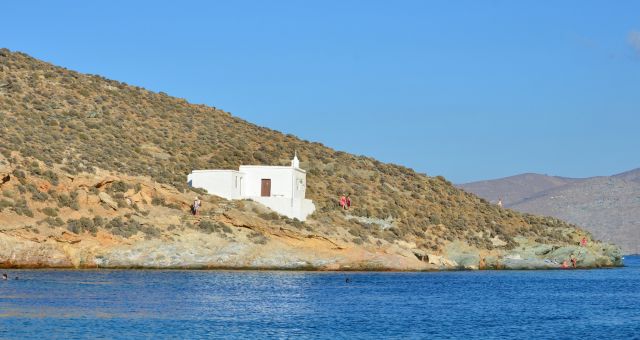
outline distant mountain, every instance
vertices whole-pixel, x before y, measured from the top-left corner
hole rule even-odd
[[[505,207],[524,212],[553,216],[584,227],[599,239],[619,244],[625,253],[640,253],[640,168],[633,170],[611,176],[606,176],[576,179],[529,173],[498,179],[475,182],[459,185],[463,189],[493,202],[501,198]]]
[[[459,186],[465,190],[474,193],[490,201],[495,202],[501,199],[507,207],[516,203],[533,197],[537,194],[582,181],[579,179],[542,175],[533,173],[527,173],[518,175],[494,180],[488,180],[469,183]]]

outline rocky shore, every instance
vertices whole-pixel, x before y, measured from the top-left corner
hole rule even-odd
[[[483,248],[452,237],[443,236],[438,247],[429,251],[410,240],[397,237],[372,237],[377,231],[394,228],[395,221],[356,217],[348,214],[336,214],[336,218],[360,224],[362,230],[355,229],[349,224],[338,225],[326,218],[312,219],[304,223],[280,217],[260,204],[250,201],[227,201],[214,196],[202,196],[206,211],[202,216],[192,216],[187,212],[193,192],[184,192],[144,177],[117,176],[105,171],[74,176],[60,174],[55,178],[56,185],[36,177],[22,177],[20,172],[4,165],[1,202],[7,207],[0,211],[0,267],[11,268],[138,268],[249,269],[414,271],[474,269],[554,269],[573,255],[577,260],[577,268],[613,267],[623,265],[619,248],[590,239],[586,247],[574,246],[567,243],[547,243],[536,241],[535,236],[514,238],[516,246],[510,245],[497,235],[490,239],[491,244]],[[19,200],[20,190],[48,193],[46,201],[33,194],[31,200]],[[576,236],[575,229],[565,228],[557,231]]]
[[[302,235],[285,231],[265,234],[264,244],[257,244],[251,241],[251,229],[244,225],[230,235],[206,234],[194,231],[184,232],[157,239],[147,240],[142,237],[123,240],[103,232],[98,232],[96,236],[86,235],[75,235],[63,230],[47,236],[31,235],[18,231],[0,233],[0,266],[7,268],[143,268],[166,269],[174,268],[205,269],[278,269],[301,270],[361,270],[398,271],[508,269],[559,269],[563,261],[568,260],[572,254],[577,258],[577,268],[593,268],[622,266],[622,257],[617,247],[599,244],[585,247],[575,246],[560,246],[532,244],[522,239],[522,246],[510,251],[488,251],[479,250],[459,242],[450,243],[443,254],[421,254],[404,245],[390,245],[380,248],[334,243],[331,239],[310,235]]]

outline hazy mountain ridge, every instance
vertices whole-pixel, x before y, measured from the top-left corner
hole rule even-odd
[[[640,168],[609,176],[600,176],[587,178],[556,181],[556,185],[548,186],[540,185],[560,178],[537,174],[518,175],[500,179],[463,184],[458,186],[487,199],[494,199],[506,192],[503,199],[504,206],[523,212],[553,216],[583,226],[598,238],[619,244],[625,253],[638,253],[640,242]],[[517,196],[517,200],[510,199]]]

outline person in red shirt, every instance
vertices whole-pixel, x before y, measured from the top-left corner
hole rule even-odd
[[[346,200],[346,209],[349,209],[351,206],[351,202],[350,195],[347,195]]]
[[[339,203],[341,208],[346,209],[346,199],[345,195],[342,195],[340,198],[340,199]]]
[[[587,245],[587,241],[586,237],[583,237],[581,241],[581,246],[585,247]]]

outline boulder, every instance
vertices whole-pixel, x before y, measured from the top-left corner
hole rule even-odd
[[[108,194],[104,192],[100,192],[98,195],[98,196],[100,199],[100,201],[106,204],[111,208],[115,210],[119,209],[118,208],[118,206],[117,202],[112,199]]]
[[[477,254],[467,253],[463,253],[461,254],[457,254],[451,255],[450,253],[450,258],[457,263],[459,267],[462,267],[466,269],[477,269],[480,260],[480,256]]]
[[[546,244],[542,244],[532,248],[531,250],[535,255],[539,256],[546,255],[553,251],[553,250],[557,248],[557,246],[550,245]]]
[[[507,269],[527,270],[538,269],[552,269],[559,268],[560,265],[556,262],[550,260],[546,260],[535,258],[521,258],[507,257],[502,260],[500,264],[501,267]]]
[[[452,261],[442,256],[431,254],[427,254],[425,260],[430,264],[432,264],[440,266],[451,267],[455,267],[459,265],[454,261]]]
[[[102,179],[93,185],[96,188],[100,188],[117,180],[117,178],[113,177],[110,177]]]
[[[87,204],[88,202],[88,198],[89,196],[87,192],[83,190],[80,190],[76,191],[78,195],[77,197],[77,201],[81,204]]]
[[[497,234],[494,238],[490,239],[494,247],[503,247],[507,245],[507,242],[504,241],[500,239],[498,235]]]

